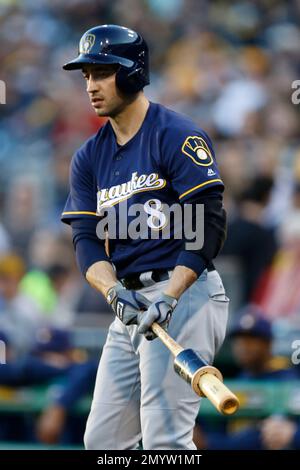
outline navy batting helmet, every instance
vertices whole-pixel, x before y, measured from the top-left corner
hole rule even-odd
[[[116,85],[122,91],[126,93],[135,93],[143,89],[145,85],[149,84],[149,64],[148,47],[144,39],[136,32],[125,27],[116,25],[103,25],[92,28],[85,32],[80,41],[79,46],[79,56],[62,67],[67,70],[81,69],[84,64],[119,64],[120,66],[116,75]]]

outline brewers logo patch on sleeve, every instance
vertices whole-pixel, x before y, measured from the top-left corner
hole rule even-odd
[[[188,136],[185,140],[181,150],[182,150],[183,154],[192,159],[195,164],[201,166],[210,166],[213,162],[213,158],[210,150],[207,144],[203,138],[199,136]]]

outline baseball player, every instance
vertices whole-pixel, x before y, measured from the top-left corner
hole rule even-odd
[[[222,203],[223,183],[220,177],[211,142],[205,132],[189,119],[147,99],[142,90],[149,82],[148,47],[141,35],[134,31],[118,25],[100,25],[89,30],[81,37],[78,57],[63,66],[67,70],[81,69],[86,82],[87,92],[92,106],[99,117],[108,116],[108,122],[73,155],[70,178],[70,193],[61,220],[71,225],[78,266],[89,283],[105,296],[117,316],[110,327],[99,365],[93,400],[84,438],[86,449],[134,449],[142,438],[143,449],[196,449],[192,439],[193,427],[199,408],[199,398],[183,380],[174,373],[171,354],[151,330],[152,322],[159,322],[180,345],[197,350],[209,364],[224,340],[228,310],[228,302],[221,279],[212,262],[222,246],[225,236],[226,217]],[[168,221],[162,208],[171,207],[174,203],[183,208],[189,204],[193,210],[188,220],[193,227],[198,224],[197,207],[204,204],[204,242],[197,249],[189,244],[185,233],[180,237],[175,235],[181,227],[171,216]],[[143,232],[137,238],[114,230],[108,223],[109,253],[106,247],[104,237],[97,230],[107,211],[114,211],[117,224],[122,225],[125,218],[131,227],[133,205],[137,205],[146,216],[152,238]],[[162,236],[165,225],[169,225],[172,236]]]

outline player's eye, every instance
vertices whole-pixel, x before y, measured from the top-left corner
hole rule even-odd
[[[110,76],[115,72],[111,70],[102,70],[100,71],[96,71],[94,75],[95,79],[99,78],[102,79],[100,78],[105,78]]]
[[[114,74],[116,70],[114,69],[107,69],[103,70],[95,70],[90,73],[86,72],[83,72],[83,76],[85,80],[89,80],[90,76],[92,76],[93,80],[101,80],[109,77]]]

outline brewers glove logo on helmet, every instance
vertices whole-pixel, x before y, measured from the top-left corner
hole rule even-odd
[[[83,54],[87,54],[92,48],[95,42],[96,36],[93,34],[86,34],[82,39],[80,42],[79,53]]]

